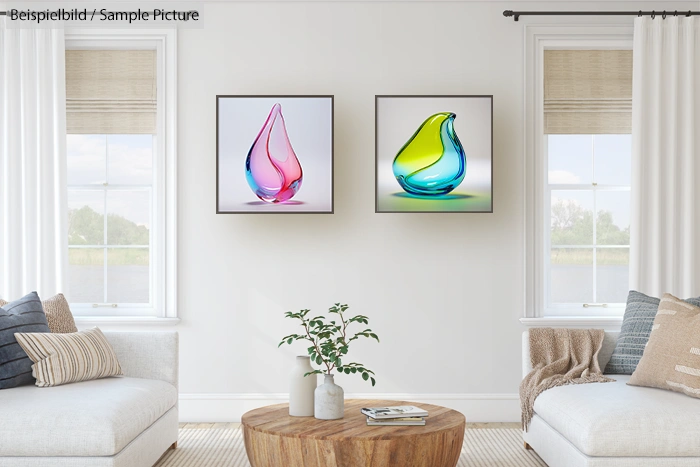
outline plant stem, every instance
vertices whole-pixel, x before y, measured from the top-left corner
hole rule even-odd
[[[317,355],[321,356],[322,355],[320,350],[317,344],[313,338],[311,336],[309,332],[308,322],[306,320],[302,320],[303,322],[304,327],[309,340],[312,342],[316,351]],[[323,360],[323,361],[326,366],[328,370],[328,373],[330,376],[332,368],[329,367],[325,360]]]
[[[341,308],[339,306],[338,311],[338,312],[340,319],[343,324],[342,333],[342,342],[344,346],[347,346],[346,339],[346,328],[347,324],[345,320],[344,319]],[[336,354],[336,358],[339,358],[342,354],[339,349]],[[336,367],[335,366],[335,362],[332,366],[331,370]]]
[[[343,323],[343,328],[342,332],[343,344],[346,345],[347,345],[346,340],[346,331],[347,323],[344,319],[343,314],[342,316],[342,312],[339,308],[339,313],[341,320]]]

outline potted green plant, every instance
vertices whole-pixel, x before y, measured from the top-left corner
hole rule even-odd
[[[311,345],[306,349],[311,362],[323,368],[305,372],[303,377],[319,374],[324,374],[324,383],[316,388],[314,394],[314,417],[321,419],[338,419],[343,417],[344,401],[344,394],[343,389],[335,384],[333,371],[346,374],[358,374],[366,381],[370,381],[373,387],[376,383],[374,372],[368,369],[361,363],[343,361],[348,353],[350,344],[354,341],[363,338],[375,339],[379,342],[378,336],[369,328],[353,333],[349,331],[349,325],[357,324],[368,325],[369,321],[368,317],[364,315],[357,315],[351,318],[346,318],[344,314],[350,307],[346,304],[337,303],[328,309],[329,314],[336,315],[336,319],[329,319],[323,316],[308,317],[310,310],[306,309],[296,313],[286,312],[285,317],[299,320],[305,331],[301,334],[291,334],[284,337],[278,347],[284,344],[291,344],[296,341],[308,341]]]

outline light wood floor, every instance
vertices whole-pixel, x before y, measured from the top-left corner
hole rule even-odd
[[[241,423],[233,422],[228,423],[179,423],[180,428],[189,429],[230,429],[239,427]],[[489,429],[504,428],[519,428],[521,427],[520,423],[467,423],[467,429]]]

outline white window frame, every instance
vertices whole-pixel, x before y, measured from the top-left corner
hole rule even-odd
[[[94,307],[88,304],[70,306],[78,324],[108,323],[121,324],[177,324],[177,250],[176,246],[177,208],[176,124],[177,104],[177,31],[172,29],[97,29],[67,28],[65,34],[66,50],[89,50],[112,49],[132,50],[139,49],[156,50],[157,92],[156,96],[157,106],[156,126],[157,132],[154,142],[153,220],[150,249],[153,270],[151,276],[151,307],[132,306],[115,308],[107,307]]]
[[[632,49],[633,39],[633,27],[629,25],[586,25],[582,24],[560,25],[528,25],[524,27],[525,62],[524,94],[525,98],[524,133],[525,159],[524,183],[525,215],[525,293],[524,316],[520,321],[527,326],[603,327],[610,329],[619,329],[624,308],[619,307],[597,308],[580,308],[576,314],[571,310],[563,312],[564,308],[547,307],[547,282],[546,257],[549,253],[547,229],[551,227],[546,224],[549,217],[545,211],[545,203],[548,199],[548,171],[546,149],[546,136],[544,132],[544,51],[561,49],[606,50]]]

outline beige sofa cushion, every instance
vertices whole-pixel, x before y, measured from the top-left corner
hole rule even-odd
[[[177,399],[177,390],[172,384],[157,380],[126,377],[102,379],[49,388],[39,388],[35,386],[24,386],[0,391],[1,418],[0,423],[0,457],[11,456],[110,456],[119,452],[137,436],[175,406]]]
[[[630,386],[626,384],[630,375],[612,375],[617,382],[564,386],[547,390],[538,397],[534,406],[535,413],[583,453],[589,456],[614,457],[626,456],[635,457],[653,457],[700,456],[700,401],[678,393],[651,388]]]
[[[663,294],[644,353],[629,381],[629,385],[654,387],[683,393],[692,397],[700,398],[700,308],[668,294]]]

